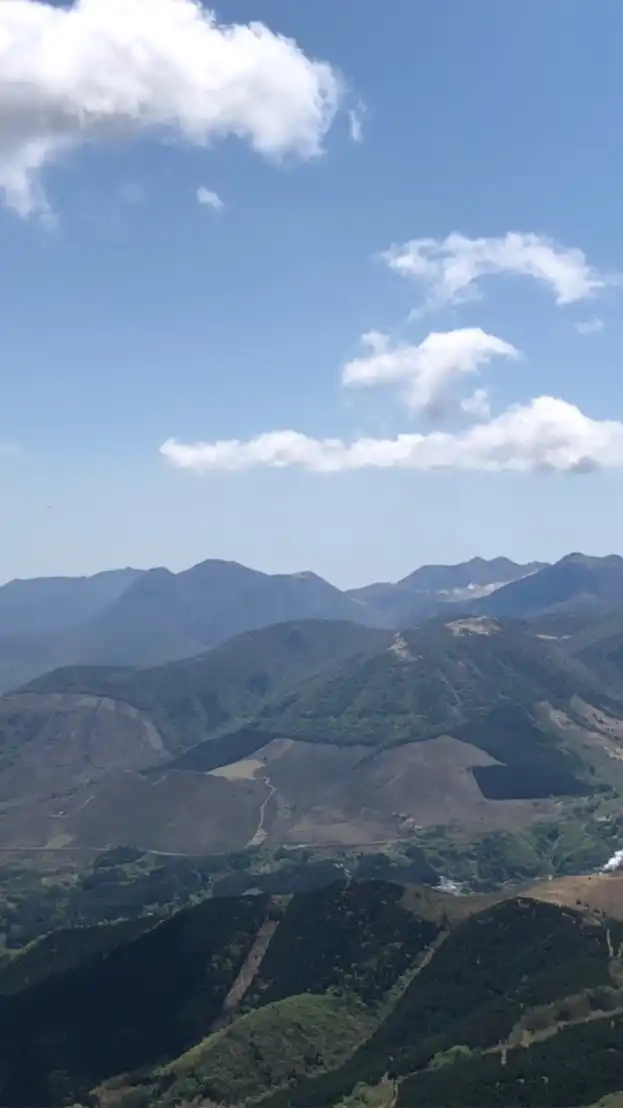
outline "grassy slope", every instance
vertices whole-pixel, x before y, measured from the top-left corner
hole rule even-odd
[[[302,995],[289,997],[241,1017],[229,1027],[212,1035],[163,1069],[151,1089],[151,1104],[163,1108],[200,1096],[225,1104],[237,1104],[250,1097],[258,1097],[268,1088],[277,1088],[291,1080],[339,1065],[356,1047],[371,1028],[371,1013],[362,1004],[329,996]]]

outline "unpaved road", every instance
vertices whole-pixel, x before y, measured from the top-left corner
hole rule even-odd
[[[264,781],[269,791],[261,806],[259,823],[255,833],[246,845],[247,848],[258,846],[263,844],[267,836],[267,832],[264,827],[266,810],[268,803],[276,791],[276,787],[272,783],[267,775],[266,776],[259,779]]]

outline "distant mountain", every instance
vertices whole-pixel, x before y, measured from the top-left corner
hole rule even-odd
[[[353,590],[348,594],[376,612],[380,623],[390,627],[407,627],[444,612],[451,603],[470,608],[472,600],[493,592],[506,584],[528,576],[543,568],[545,563],[536,562],[520,565],[506,558],[485,559],[474,558],[466,562],[455,565],[429,565],[421,567],[395,584],[380,583]]]
[[[0,638],[16,637],[23,640],[54,635],[91,617],[114,601],[141,575],[141,571],[130,568],[99,573],[90,577],[65,577],[18,579],[11,581],[0,588]]]
[[[528,576],[508,584],[475,603],[474,609],[483,614],[510,616],[519,619],[528,619],[549,614],[604,614],[623,607],[623,558],[617,555],[602,557],[591,557],[574,552],[553,565],[547,566]]]
[[[413,589],[431,592],[444,592],[451,593],[460,589],[468,589],[497,586],[523,578],[545,567],[546,563],[536,562],[518,564],[505,557],[500,557],[489,560],[477,557],[466,562],[455,565],[425,566],[419,568],[398,583]]]
[[[0,964],[0,1100],[16,1108],[89,1104],[96,1108],[165,1108],[205,1104],[254,1108],[421,1108],[521,1105],[525,1108],[585,1105],[621,1087],[622,979],[619,952],[623,936],[621,883],[609,878],[580,879],[500,892],[491,898],[455,897],[435,889],[408,888],[385,881],[343,882],[286,898],[261,895],[209,900],[169,915],[50,934]],[[606,902],[609,914],[592,910]]]
[[[231,562],[205,561],[177,575],[163,569],[150,571],[129,587],[113,604],[64,639],[64,645],[70,645],[72,660],[98,664],[154,664],[188,656],[217,645],[238,634],[287,621],[310,619],[352,620],[361,622],[362,606],[314,574],[268,575]]]
[[[153,665],[195,655],[241,633],[283,622],[304,619],[348,620],[374,626],[383,623],[377,613],[312,573],[268,575],[231,562],[209,560],[177,574],[163,568],[146,571],[124,570],[88,579],[43,579],[31,582],[12,582],[0,590],[0,691],[16,687],[39,674],[64,665]]]
[[[573,553],[552,566],[536,562],[521,565],[504,558],[476,559],[453,566],[423,566],[397,583],[379,583],[343,592],[311,572],[270,575],[231,562],[208,560],[177,574],[163,568],[141,571],[126,569],[84,578],[59,578],[12,582],[0,589],[0,691],[15,688],[38,675],[65,665],[152,666],[197,655],[239,634],[284,622],[307,620],[350,621],[359,625],[387,629],[412,627],[434,617],[459,612],[527,619],[581,620],[623,608],[623,559],[615,555],[599,559]]]
[[[12,582],[0,589],[0,690],[16,687],[38,674],[66,665],[155,665],[196,655],[241,633],[288,621],[307,619],[347,620],[372,627],[408,626],[434,615],[449,601],[465,601],[533,570],[501,558],[489,562],[479,559],[453,567],[423,567],[402,582],[343,592],[311,572],[270,575],[230,562],[210,559],[177,574],[163,568],[141,571],[129,569],[100,574],[90,578],[54,578]]]

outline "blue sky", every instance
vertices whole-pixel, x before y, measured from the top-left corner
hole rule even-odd
[[[617,0],[525,0],[521,5],[489,0],[314,0],[231,0],[216,9],[222,23],[244,25],[253,19],[297,41],[299,52],[268,35],[252,54],[243,35],[194,36],[195,51],[178,71],[168,20],[188,13],[190,0],[97,0],[54,11],[31,0],[7,0],[0,7],[0,66],[0,238],[3,266],[0,438],[1,577],[84,573],[124,564],[185,566],[208,557],[230,558],[271,572],[313,569],[341,586],[401,577],[423,562],[454,562],[476,555],[555,559],[570,550],[620,552],[623,445],[622,317],[623,199],[621,127],[623,8]],[[112,66],[102,45],[110,28],[119,41]],[[164,130],[159,124],[173,103],[182,123]],[[220,197],[221,209],[196,199],[201,187]],[[295,432],[286,440],[260,438],[271,432]],[[429,333],[445,336],[430,352]]]

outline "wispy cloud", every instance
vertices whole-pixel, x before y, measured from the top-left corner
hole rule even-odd
[[[591,317],[593,318],[583,321],[579,321],[575,324],[575,328],[578,333],[582,335],[589,335],[601,332],[604,328],[604,323],[602,319],[598,317]]]
[[[224,207],[224,203],[216,192],[205,187],[201,186],[197,191],[196,196],[197,201],[200,206],[208,207],[216,211],[220,211]]]
[[[343,82],[331,64],[309,58],[292,40],[279,35],[259,23],[224,25],[196,0],[76,0],[69,6],[55,6],[36,0],[3,0],[0,7],[0,189],[7,203],[23,216],[46,213],[47,204],[41,183],[41,172],[80,146],[150,134],[157,138],[175,134],[196,147],[231,134],[247,141],[258,154],[275,158],[290,154],[306,159],[320,154],[324,137],[342,101]]]
[[[549,288],[560,306],[585,300],[620,280],[618,275],[601,273],[589,264],[584,253],[580,249],[561,246],[549,238],[533,233],[510,232],[500,237],[471,238],[454,232],[443,239],[425,238],[412,240],[390,248],[382,256],[387,265],[396,273],[419,283],[424,291],[423,311],[457,304],[480,295],[479,280],[494,275],[513,275],[531,278]]]
[[[351,442],[336,438],[318,439],[290,430],[265,433],[247,441],[233,439],[214,442],[182,443],[170,438],[161,447],[161,454],[176,467],[197,472],[237,471],[263,467],[296,467],[319,473],[372,469],[507,471],[525,472],[538,471],[583,472],[595,469],[623,468],[623,422],[592,420],[575,406],[559,398],[540,396],[523,405],[514,405],[489,422],[476,424],[462,432],[452,433],[437,431],[426,434],[402,434],[392,439],[360,438]]]
[[[348,116],[350,135],[352,139],[355,143],[361,143],[363,140],[363,124],[365,113],[365,107],[362,102],[358,102],[355,107],[348,110]]]

